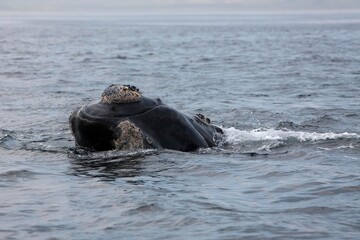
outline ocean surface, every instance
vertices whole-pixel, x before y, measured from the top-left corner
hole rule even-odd
[[[0,15],[0,239],[273,239],[360,239],[360,13],[336,14],[279,14],[119,16],[66,16]],[[145,96],[161,98],[165,103],[189,115],[202,113],[224,129],[227,138],[219,147],[188,153],[166,150],[158,150],[90,152],[76,147],[67,122],[69,115],[78,106],[99,100],[103,90],[112,83],[136,85]]]

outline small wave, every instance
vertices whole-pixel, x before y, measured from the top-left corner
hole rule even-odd
[[[332,140],[338,139],[342,139],[346,138],[347,139],[360,138],[360,135],[356,133],[350,133],[346,132],[342,133],[335,133],[331,132],[325,133],[309,132],[295,131],[291,131],[271,129],[266,129],[262,128],[251,130],[239,130],[233,127],[223,129],[226,137],[226,142],[230,144],[236,144],[244,142],[253,141],[278,140],[285,140],[294,139],[301,142],[309,141]]]
[[[139,176],[142,167],[140,163],[142,163],[145,157],[152,155],[157,154],[157,150],[150,149],[148,150],[126,151],[120,151],[114,150],[98,152],[92,152],[88,150],[80,148],[76,148],[71,150],[68,154],[68,156],[71,160],[71,171],[69,171],[69,174],[80,176],[94,177],[101,178],[107,181],[112,181],[117,178],[122,177],[131,177]],[[135,185],[139,183],[143,180],[133,180]]]
[[[158,149],[149,149],[133,151],[120,151],[114,150],[95,152],[80,148],[73,148],[68,154],[69,158],[71,159],[78,160],[97,161],[101,160],[102,161],[106,160],[110,161],[113,160],[117,161],[122,159],[135,158],[141,158],[145,156],[156,154],[158,153]]]
[[[27,179],[32,178],[33,176],[37,174],[37,173],[27,170],[8,170],[10,171],[0,172],[0,178],[1,180],[5,180],[10,181],[10,180]]]
[[[330,124],[338,122],[338,120],[328,115],[323,115],[321,116],[316,118],[303,122],[304,125],[311,125],[318,126],[323,125]]]
[[[112,58],[117,59],[124,60],[128,59],[128,57],[123,55],[118,55],[120,54],[116,55],[116,56]]]
[[[14,77],[19,77],[24,75],[26,73],[19,71],[6,71],[4,72],[0,72],[0,76],[1,75],[5,76],[9,78]]]
[[[82,62],[86,63],[87,62],[91,62],[92,60],[92,58],[87,57],[85,58],[80,62]]]
[[[212,61],[212,58],[204,57],[199,60],[201,62],[208,62]]]
[[[327,207],[323,206],[310,206],[312,207],[298,208],[288,209],[283,212],[289,213],[302,214],[309,214],[314,215],[319,214],[323,215],[324,214],[330,214],[336,212],[340,212],[341,210],[334,208]]]
[[[16,132],[3,129],[0,129],[0,147],[7,149],[11,149],[12,150],[17,149],[21,149],[23,146],[21,142],[16,135]]]
[[[326,195],[335,195],[339,194],[354,193],[359,193],[360,191],[360,186],[356,185],[352,185],[354,186],[346,186],[338,188],[332,188],[324,190],[316,191],[312,194],[317,195],[323,196]]]
[[[66,144],[69,140],[67,137],[61,137],[65,134],[63,132],[57,133],[50,135],[42,133],[36,134],[31,131],[13,131],[4,129],[0,129],[0,148],[11,150],[20,150],[35,151],[55,153],[62,153],[66,154],[69,150],[69,146]]]

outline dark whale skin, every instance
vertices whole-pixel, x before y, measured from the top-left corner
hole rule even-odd
[[[143,148],[162,148],[188,152],[193,151],[199,148],[205,148],[214,147],[224,133],[220,128],[209,123],[197,116],[190,117],[162,103],[160,99],[154,99],[146,97],[142,97],[141,101],[128,103],[116,103],[106,104],[101,102],[84,106],[77,109],[72,113],[69,119],[72,132],[75,137],[76,145],[99,151],[116,149],[114,141],[120,134],[118,126],[122,122],[127,121],[141,130],[143,141]]]

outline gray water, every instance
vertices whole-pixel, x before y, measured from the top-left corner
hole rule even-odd
[[[0,239],[359,239],[360,233],[360,13],[344,14],[267,15],[219,15],[96,17],[55,17],[0,15]],[[148,97],[159,97],[167,104],[187,114],[202,113],[224,129],[227,139],[221,146],[211,149],[201,149],[193,153],[159,150],[91,152],[76,148],[68,126],[68,116],[77,106],[99,100],[101,92],[111,83],[136,85]]]

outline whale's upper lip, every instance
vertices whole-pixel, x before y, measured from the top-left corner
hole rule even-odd
[[[123,103],[114,103],[110,104],[102,103],[101,102],[87,105],[81,108],[81,111],[90,117],[97,118],[118,118],[131,116],[141,114],[151,110],[163,104],[160,99],[155,99],[143,97],[141,101],[137,102]]]

